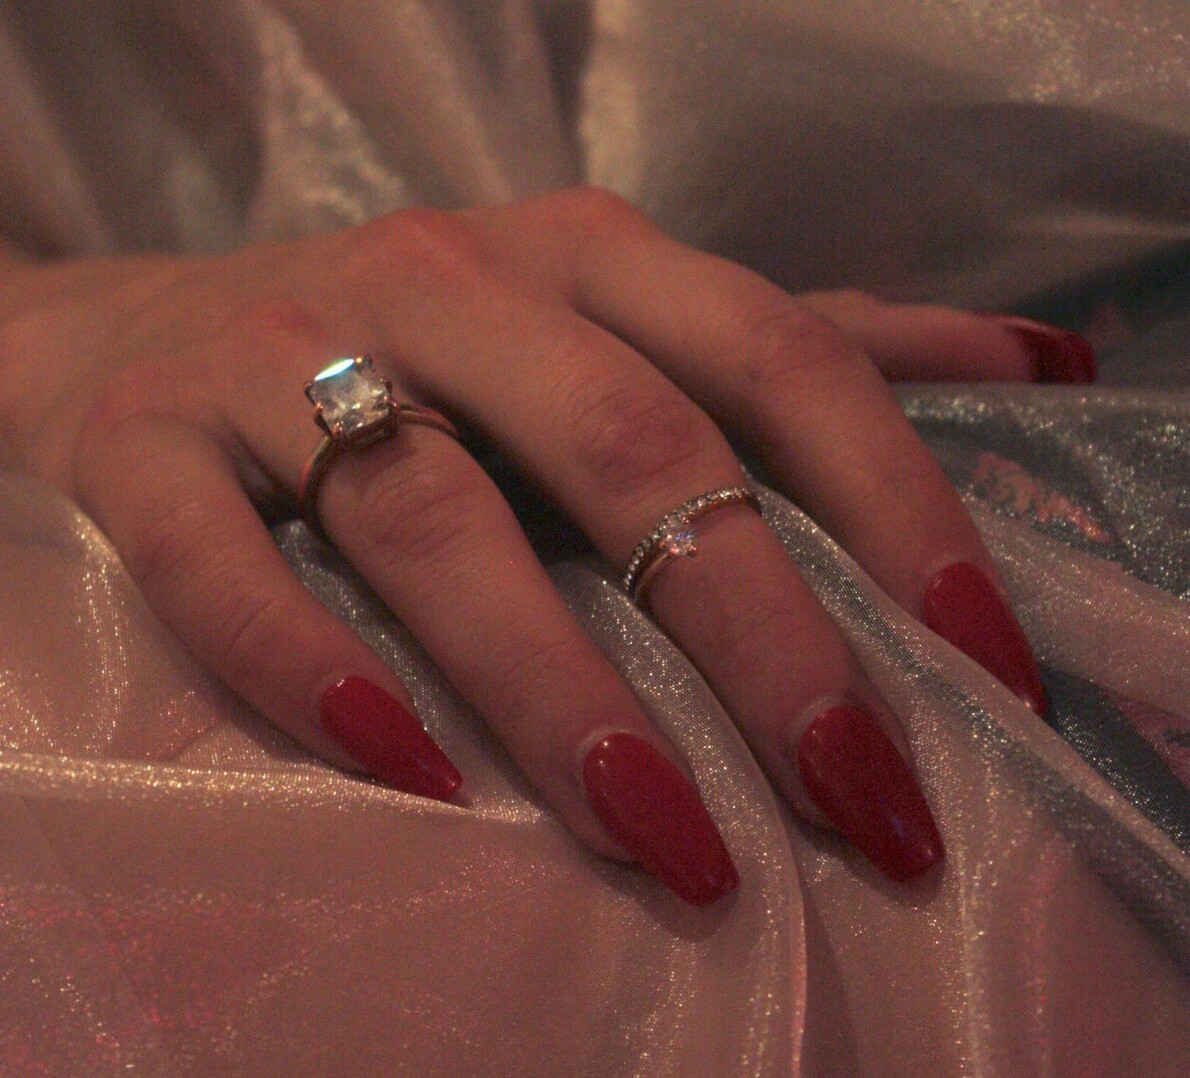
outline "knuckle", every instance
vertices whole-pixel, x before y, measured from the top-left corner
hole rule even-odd
[[[605,188],[594,186],[582,186],[568,189],[553,196],[558,212],[581,232],[605,234],[610,231],[618,232],[630,229],[653,229],[644,213],[623,197]]]
[[[538,639],[527,645],[522,643],[516,653],[505,657],[501,664],[494,689],[495,703],[502,714],[509,716],[525,716],[540,711],[541,701],[557,698],[559,686],[583,685],[586,676],[585,663],[572,642],[566,639]]]
[[[224,676],[240,680],[260,668],[266,657],[283,652],[288,623],[282,598],[245,579],[238,551],[230,547],[220,532],[219,518],[198,498],[177,501],[144,518],[122,553],[131,573],[148,596],[175,594],[184,585],[194,604],[204,610],[206,623],[219,628],[219,634],[211,641],[209,658]]]
[[[216,538],[211,535],[211,514],[201,498],[196,496],[169,501],[165,506],[147,508],[136,528],[123,545],[122,555],[132,576],[138,580],[146,591],[155,591],[172,587],[181,575],[195,575],[195,552],[214,549],[207,540]],[[128,477],[130,483],[135,485],[137,477],[134,473]]]
[[[120,435],[131,422],[159,412],[163,396],[161,387],[172,383],[175,373],[167,363],[142,362],[125,367],[110,374],[87,407],[82,419],[80,445],[94,447]]]
[[[535,238],[540,236],[544,250],[552,252],[550,284],[572,299],[587,269],[609,253],[620,255],[619,249],[633,243],[647,243],[661,234],[644,213],[623,197],[601,187],[581,186],[548,193],[522,205],[522,224],[530,228]]]
[[[442,281],[472,282],[488,260],[487,245],[476,226],[466,218],[446,211],[418,208],[392,213],[362,226],[353,233],[353,239],[344,269],[347,275],[381,286],[396,275],[404,277],[414,274]]]
[[[459,466],[458,462],[430,453],[413,453],[367,476],[355,499],[355,512],[363,541],[382,558],[407,563],[432,563],[440,561],[459,546],[474,529],[476,503],[480,496],[481,474]]]
[[[761,397],[787,389],[793,380],[817,370],[836,367],[853,359],[853,349],[841,331],[829,321],[781,296],[766,296],[741,312],[735,336],[739,343],[739,377],[749,397]]]
[[[266,665],[269,657],[287,653],[291,649],[286,640],[292,617],[288,616],[282,598],[259,591],[242,591],[229,589],[219,598],[217,617],[223,633],[214,646],[212,660],[226,679],[233,683],[242,683]]]
[[[0,458],[8,451],[13,454],[12,463],[48,475],[47,458],[56,457],[61,447],[60,440],[51,432],[61,432],[64,406],[84,405],[77,418],[85,422],[89,393],[88,380],[73,378],[77,371],[72,363],[47,364],[44,357],[78,353],[77,342],[73,340],[73,330],[64,326],[62,318],[49,305],[32,307],[0,317],[0,415],[4,416],[6,429],[0,437]]]
[[[721,642],[726,655],[745,659],[772,646],[773,640],[787,640],[796,631],[797,623],[796,615],[785,605],[780,605],[769,599],[758,597],[756,601],[748,604],[731,618],[726,620],[722,628]]]
[[[832,290],[828,295],[841,306],[858,309],[865,308],[879,308],[888,306],[885,302],[874,294],[860,289],[846,288]]]
[[[128,421],[131,416],[139,415],[143,406],[136,387],[146,385],[148,380],[138,368],[129,368],[115,373],[98,392],[83,417],[80,441],[93,447],[97,447],[109,441]]]
[[[589,271],[610,255],[622,257],[622,248],[660,234],[647,217],[624,198],[606,189],[593,186],[578,186],[546,193],[512,208],[509,220],[519,226],[516,233],[531,237],[524,253],[514,251],[514,261],[530,269],[529,280],[576,306]]]
[[[229,318],[225,332],[231,345],[251,355],[254,361],[280,359],[317,350],[325,338],[325,331],[321,322],[305,304],[291,300],[254,298],[240,306]]]
[[[568,411],[581,464],[604,488],[624,493],[636,487],[648,487],[676,473],[692,470],[701,461],[709,458],[714,428],[698,409],[678,393],[642,390],[639,386],[622,383],[578,389]]]
[[[110,373],[89,399],[82,402],[67,441],[63,443],[59,467],[63,483],[95,514],[112,496],[122,500],[127,492],[152,488],[153,469],[160,468],[161,462],[155,451],[148,455],[134,451],[165,429],[179,436],[188,426],[183,401],[201,375],[197,370],[181,369],[169,361],[138,362]],[[121,462],[118,469],[112,468],[115,461]]]

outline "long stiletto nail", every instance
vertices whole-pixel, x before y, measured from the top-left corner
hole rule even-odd
[[[927,586],[923,599],[923,620],[926,626],[972,658],[1006,685],[1040,716],[1046,715],[1048,704],[1035,659],[1027,639],[1007,605],[985,574],[970,563],[957,562],[940,571]]]
[[[325,729],[362,768],[385,783],[402,791],[445,801],[462,784],[462,776],[412,713],[381,688],[363,678],[351,676],[340,680],[325,691],[320,701],[320,713]]]
[[[1015,316],[985,314],[1011,331],[1029,350],[1032,356],[1035,380],[1041,383],[1086,384],[1094,382],[1097,373],[1095,353],[1090,343],[1081,336],[1054,326]]]
[[[926,872],[943,857],[943,845],[934,818],[911,770],[877,721],[855,706],[839,705],[813,719],[798,739],[794,753],[801,780],[814,802],[837,829],[885,875],[901,882]]]
[[[582,776],[588,802],[610,835],[646,868],[677,895],[693,905],[704,905],[727,895],[738,886],[738,874],[715,825],[691,783],[658,750],[636,735],[617,733],[603,738],[587,754],[582,765]]]

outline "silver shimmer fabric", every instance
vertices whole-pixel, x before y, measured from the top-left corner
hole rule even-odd
[[[431,732],[467,776],[467,799],[451,807],[386,790],[313,761],[203,673],[155,621],[104,536],[71,503],[28,477],[0,472],[0,1074],[409,1074],[414,1075],[1167,1074],[1190,1060],[1190,620],[1190,520],[1185,278],[1190,149],[1186,5],[1178,0],[819,0],[811,4],[757,0],[490,0],[133,0],[0,0],[0,219],[6,237],[45,257],[149,249],[212,251],[348,225],[406,205],[467,206],[587,180],[620,190],[681,239],[744,261],[790,288],[865,287],[889,297],[1026,310],[1078,324],[1104,349],[1104,388],[904,386],[901,403],[972,508],[1041,662],[1055,712],[1046,726],[980,668],[906,616],[793,504],[763,488],[764,513],[903,723],[948,850],[944,872],[923,885],[894,888],[831,836],[794,822],[773,795],[728,718],[686,659],[617,589],[614,568],[580,556],[549,565],[565,601],[688,761],[742,873],[738,895],[711,910],[688,910],[647,876],[581,850],[403,630],[334,553],[294,521],[274,532],[294,571],[403,675]]]

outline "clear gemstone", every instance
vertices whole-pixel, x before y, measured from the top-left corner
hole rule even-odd
[[[386,420],[391,412],[391,403],[385,383],[372,367],[371,361],[365,358],[360,363],[350,359],[338,360],[314,377],[306,392],[313,404],[321,406],[322,419],[327,428],[338,435],[350,437]]]
[[[696,534],[692,526],[688,524],[679,524],[667,528],[662,534],[659,545],[664,552],[672,556],[684,556],[694,554],[696,550]]]

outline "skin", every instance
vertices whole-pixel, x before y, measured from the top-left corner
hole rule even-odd
[[[404,210],[356,229],[207,259],[129,258],[38,265],[7,258],[0,276],[0,434],[6,464],[42,477],[79,502],[106,532],[160,619],[236,692],[330,763],[354,766],[320,726],[317,703],[325,688],[349,673],[370,679],[411,707],[408,693],[373,653],[300,585],[272,543],[258,509],[295,495],[302,466],[319,440],[301,385],[335,356],[370,353],[394,383],[394,396],[434,407],[493,442],[618,568],[662,515],[697,493],[742,482],[725,430],[751,443],[784,487],[904,609],[917,616],[928,575],[955,558],[994,570],[962,503],[898,409],[885,378],[1026,380],[1031,360],[1020,341],[993,321],[942,308],[890,306],[859,293],[789,296],[743,268],[674,244],[622,200],[599,190],[574,190],[516,205],[461,214]],[[631,731],[677,757],[652,728],[626,685],[569,617],[501,494],[460,444],[431,429],[409,426],[395,439],[337,460],[320,493],[325,531],[499,735],[522,768],[582,840],[604,855],[622,856],[587,805],[577,776],[583,749],[605,731]],[[676,561],[655,580],[651,612],[714,687],[780,792],[802,816],[821,822],[786,751],[801,727],[833,700],[863,702],[904,749],[899,729],[773,535],[749,508],[728,507],[700,521],[700,557]]]

